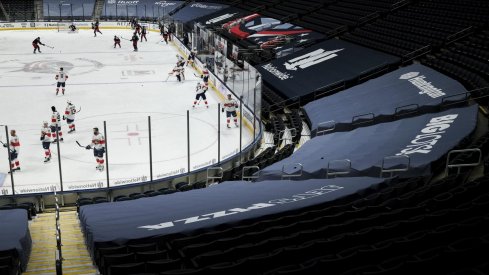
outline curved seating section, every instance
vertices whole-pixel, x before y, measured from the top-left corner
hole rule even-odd
[[[27,264],[32,246],[32,241],[28,225],[29,215],[30,217],[29,209],[0,209],[0,274],[11,275],[17,275],[26,270]]]

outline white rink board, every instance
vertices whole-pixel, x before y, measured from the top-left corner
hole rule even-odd
[[[155,32],[148,33],[148,42],[139,43],[139,52],[133,52],[131,42],[122,39],[122,49],[113,49],[113,40],[114,33],[128,39],[132,32],[128,30],[118,30],[102,29],[103,34],[94,38],[91,30],[82,30],[74,34],[49,30],[2,31],[0,39],[0,54],[2,62],[0,66],[0,124],[5,124],[17,131],[21,145],[19,157],[22,171],[13,173],[16,194],[47,192],[53,184],[61,191],[56,144],[51,144],[53,158],[49,164],[43,164],[44,152],[39,138],[42,121],[50,121],[51,106],[56,106],[60,113],[64,112],[67,100],[71,100],[81,111],[76,117],[76,133],[67,134],[68,128],[64,120],[62,126],[64,142],[60,144],[64,191],[106,187],[106,173],[95,171],[96,163],[92,152],[76,146],[76,140],[85,145],[90,142],[94,126],[103,130],[103,120],[107,123],[107,136],[111,187],[146,181],[150,179],[148,117],[152,118],[153,179],[160,179],[187,172],[187,140],[186,113],[190,108],[190,170],[194,171],[217,162],[218,150],[217,135],[218,123],[221,129],[221,161],[239,152],[240,128],[227,129],[224,113],[219,122],[217,105],[221,99],[214,91],[207,92],[210,109],[205,108],[202,103],[193,110],[191,106],[195,96],[195,86],[200,78],[196,77],[190,67],[186,68],[186,80],[179,84],[173,76],[164,82],[176,62],[176,47],[159,42],[161,37]],[[0,182],[0,194],[11,194],[11,183],[6,148],[0,150],[0,174],[5,174],[4,180]],[[66,86],[66,95],[55,96],[55,74],[62,65],[69,76]],[[32,41],[36,36],[41,36],[41,41],[55,49],[41,46],[42,54],[33,54]],[[252,132],[243,126],[242,150],[252,143]],[[0,139],[5,142],[5,129],[0,126]]]

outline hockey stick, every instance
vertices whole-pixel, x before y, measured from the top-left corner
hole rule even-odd
[[[170,74],[168,74],[168,76],[164,82],[167,82],[171,75],[172,77],[173,73]]]
[[[76,111],[76,113],[79,113],[81,110],[81,105],[79,109],[79,110]]]
[[[82,146],[77,140],[76,142],[78,145],[79,146],[83,148],[86,148],[86,146]]]
[[[13,150],[12,150],[4,143],[0,140],[0,142],[3,146],[9,150],[9,152],[13,152]]]
[[[131,41],[131,40],[124,38],[121,36],[120,39],[127,40],[127,41]]]
[[[54,49],[54,47],[44,44],[44,46],[48,47],[49,48]]]

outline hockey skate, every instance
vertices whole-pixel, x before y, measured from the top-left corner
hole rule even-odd
[[[72,130],[71,128],[68,132],[68,134],[75,132],[75,131],[74,127]]]
[[[104,166],[102,165],[98,165],[97,164],[96,169],[101,172],[104,170]]]
[[[48,163],[51,159],[50,157],[45,157],[44,162],[44,163]]]
[[[227,128],[231,128],[229,124],[227,124]]]
[[[237,123],[234,124],[236,125],[234,126],[239,127],[239,124]]]

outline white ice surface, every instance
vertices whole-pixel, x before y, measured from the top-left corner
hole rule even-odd
[[[21,171],[14,173],[15,193],[30,193],[45,192],[54,185],[61,190],[58,163],[58,152],[56,144],[50,145],[53,157],[50,163],[44,164],[44,152],[40,139],[41,122],[50,120],[51,106],[55,106],[60,113],[64,113],[67,100],[71,100],[82,111],[76,115],[76,133],[67,134],[68,128],[65,121],[61,122],[64,142],[60,143],[63,191],[106,187],[106,173],[96,171],[93,152],[77,146],[76,139],[83,145],[90,144],[93,127],[99,127],[103,132],[103,121],[107,123],[107,139],[110,179],[110,186],[116,186],[150,180],[148,116],[151,116],[152,130],[153,178],[157,179],[187,172],[187,124],[186,113],[190,108],[190,164],[192,171],[217,161],[218,151],[218,122],[221,128],[221,160],[237,153],[240,147],[240,128],[227,129],[223,112],[219,122],[217,104],[221,101],[216,92],[210,90],[207,94],[210,107],[205,109],[202,102],[193,110],[191,106],[195,97],[195,85],[199,80],[190,67],[186,67],[186,80],[179,84],[173,76],[165,82],[176,61],[176,47],[160,43],[160,35],[152,32],[148,34],[148,42],[139,43],[139,52],[133,52],[131,42],[122,39],[122,48],[114,49],[112,39],[115,34],[127,39],[131,36],[131,32],[122,30],[103,30],[103,34],[93,38],[92,31],[82,31],[74,34],[52,31],[0,31],[0,123],[16,130],[21,144],[19,156]],[[11,182],[6,148],[0,149],[0,192],[11,194]],[[69,75],[65,96],[55,95],[55,75],[61,65]],[[41,36],[41,41],[55,49],[41,46],[42,54],[33,54],[32,41],[36,36]],[[252,133],[243,125],[242,132],[242,149],[252,142]],[[4,126],[0,128],[0,140],[6,142]]]

